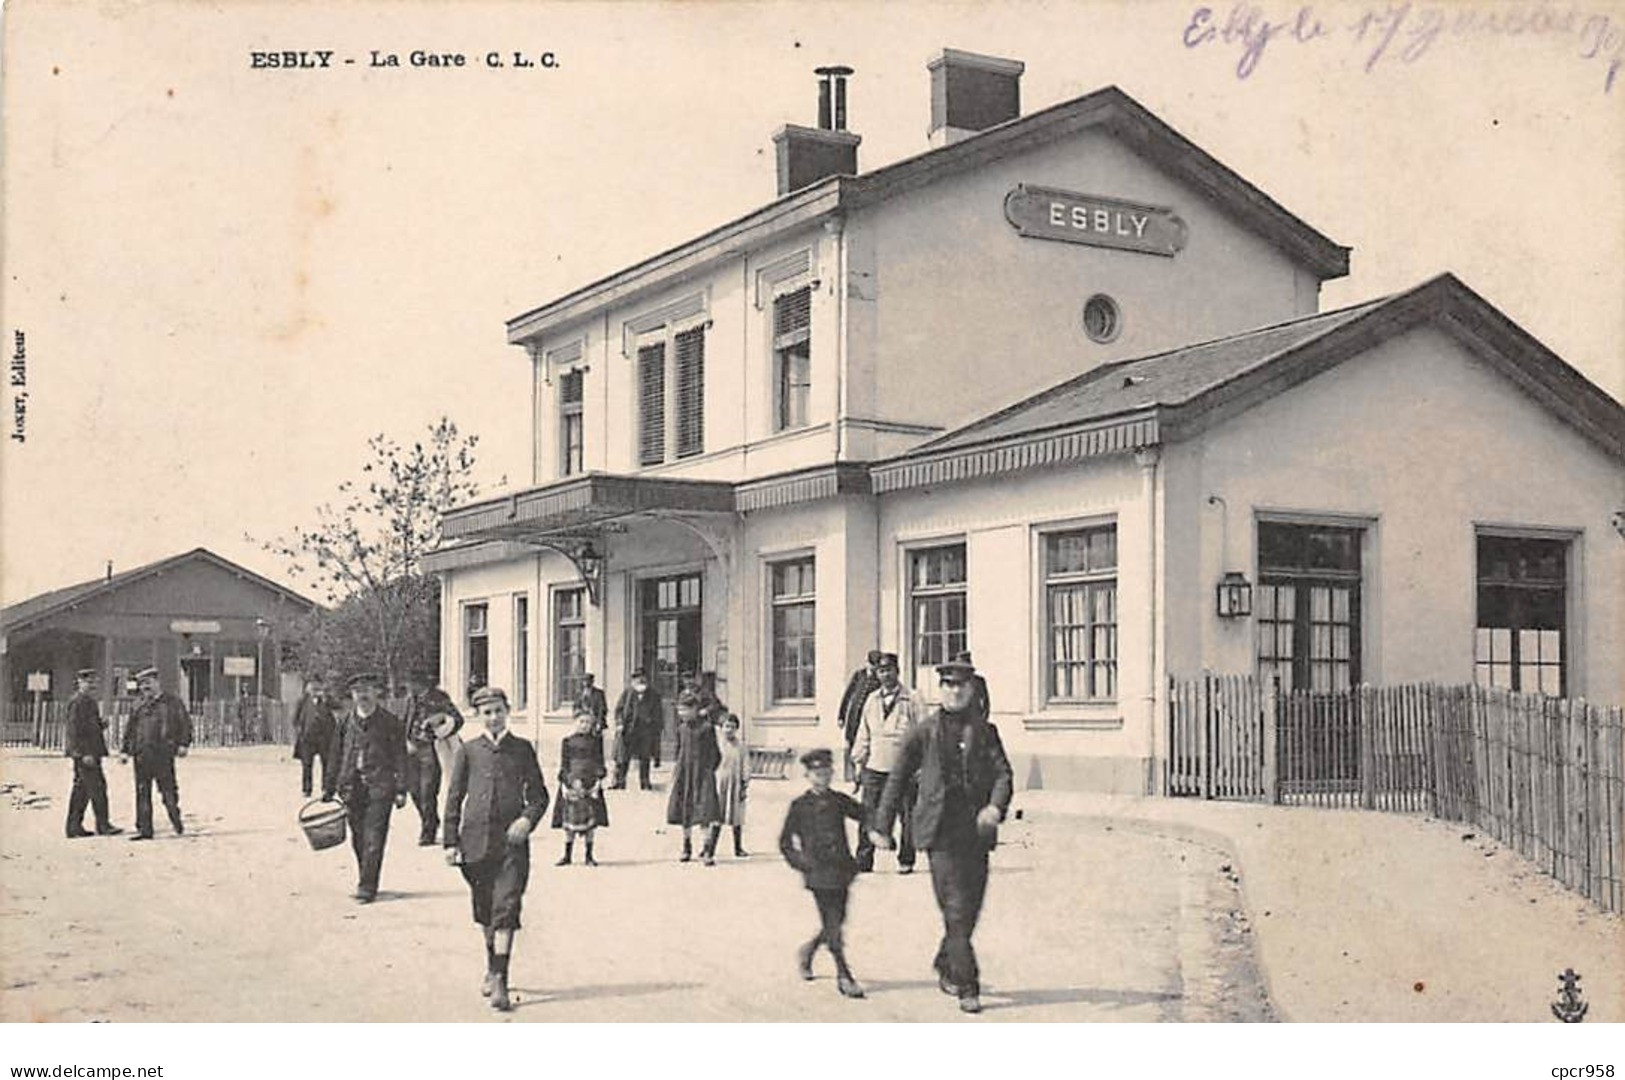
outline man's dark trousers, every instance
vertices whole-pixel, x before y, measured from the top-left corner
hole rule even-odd
[[[93,810],[97,832],[106,832],[112,828],[109,814],[107,785],[105,775],[100,761],[93,765],[87,765],[82,761],[76,759],[73,763],[73,779],[68,807],[66,826],[68,835],[74,835],[84,832],[83,821],[87,805]]]
[[[912,825],[916,782],[910,782],[900,803],[901,833],[898,852],[898,866],[912,868],[916,859]],[[864,768],[861,773],[861,799],[867,822],[873,822],[876,818],[889,774]],[[861,871],[873,870],[875,848],[868,834],[868,828],[860,829],[855,857]]]
[[[335,778],[331,777],[329,771],[330,767],[329,752],[324,749],[318,749],[301,759],[302,775],[302,790],[304,795],[308,797],[312,794],[313,789],[312,785],[315,759],[319,757],[321,761],[321,790],[327,790]]]
[[[442,773],[433,743],[411,745],[407,755],[407,785],[418,813],[421,825],[420,841],[429,843],[438,842],[440,820],[438,804]]]
[[[182,823],[174,758],[167,756],[148,757],[136,756],[134,763],[136,810],[136,828],[139,835],[149,836],[153,834],[152,784],[156,784],[172,825],[177,832],[181,831]]]
[[[394,800],[388,793],[370,792],[364,782],[358,779],[345,796],[351,842],[358,866],[358,892],[370,897],[377,893]]]
[[[979,994],[979,969],[971,941],[984,900],[989,868],[988,849],[975,838],[950,846],[930,849],[928,854],[935,898],[943,917],[944,933],[934,964],[937,970],[965,996]]]

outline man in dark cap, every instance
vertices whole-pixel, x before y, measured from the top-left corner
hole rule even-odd
[[[459,748],[450,772],[443,841],[449,863],[458,866],[470,888],[474,920],[481,927],[486,947],[487,971],[482,990],[493,1008],[506,1012],[512,1007],[507,984],[514,934],[520,927],[521,905],[529,874],[529,838],[547,808],[549,797],[533,744],[507,730],[508,700],[503,690],[484,686],[471,698],[485,731]]]
[[[335,737],[336,778],[322,792],[326,800],[340,794],[347,809],[351,844],[359,868],[355,900],[370,904],[376,897],[392,810],[406,804],[405,739],[403,723],[380,704],[381,679],[373,673],[355,675],[349,682],[353,708]]]
[[[629,684],[623,691],[617,703],[614,714],[615,729],[612,747],[615,772],[612,787],[624,790],[631,760],[637,759],[640,789],[651,790],[650,761],[656,755],[664,721],[661,695],[648,681],[645,669],[639,667],[631,673]]]
[[[593,735],[601,740],[607,728],[609,712],[606,695],[603,690],[596,685],[594,673],[587,672],[582,674],[582,684],[573,705],[584,707],[593,718]]]
[[[798,971],[803,980],[813,979],[812,962],[820,945],[828,948],[836,965],[838,990],[844,997],[861,998],[865,996],[846,960],[843,930],[850,886],[858,870],[849,848],[845,823],[848,818],[863,824],[863,807],[848,795],[832,790],[833,753],[825,748],[805,752],[800,758],[809,782],[809,789],[791,802],[781,832],[779,846],[784,859],[803,875],[805,887],[813,893],[820,920],[820,932],[797,951]]]
[[[180,699],[161,690],[158,669],[149,666],[136,674],[140,697],[125,727],[121,748],[121,761],[133,758],[136,801],[136,833],[131,840],[149,840],[153,838],[152,803],[152,785],[157,785],[174,831],[178,836],[184,832],[175,765],[175,758],[186,756],[193,734],[190,715]]]
[[[859,730],[851,752],[853,765],[858,770],[862,802],[866,812],[873,816],[877,809],[903,740],[922,718],[924,708],[911,689],[900,682],[898,656],[894,653],[882,653],[876,668],[879,686],[868,698],[862,709]],[[916,855],[912,830],[913,792],[911,787],[900,801],[901,845],[898,857],[899,872],[905,874],[913,872]],[[860,872],[871,872],[874,865],[874,848],[865,830],[860,836],[856,858]]]
[[[311,675],[305,681],[305,691],[297,703],[293,719],[294,739],[292,755],[301,762],[301,791],[307,799],[314,790],[313,777],[315,762],[320,757],[323,790],[328,787],[334,763],[331,752],[336,727],[332,702],[328,698],[324,679],[319,675]]]
[[[455,735],[463,726],[463,718],[447,694],[437,687],[437,673],[432,669],[419,667],[413,670],[408,679],[409,695],[403,718],[407,738],[406,783],[420,819],[419,846],[434,846],[440,826],[439,799],[443,773],[436,740]]]
[[[845,741],[844,775],[845,781],[852,782],[858,780],[858,774],[852,760],[852,750],[861,722],[864,705],[868,698],[880,685],[876,669],[882,655],[879,650],[870,650],[867,654],[865,666],[853,672],[841,699],[838,710]]]
[[[123,831],[110,822],[107,788],[102,762],[108,752],[105,739],[105,724],[94,695],[97,675],[96,669],[82,669],[76,673],[76,691],[69,703],[64,753],[73,764],[73,778],[67,813],[66,834],[69,839],[92,835],[84,827],[84,815],[87,805],[92,809],[96,824],[95,833],[101,835],[115,835]]]
[[[911,781],[918,780],[918,796],[914,811],[915,843],[928,853],[935,897],[943,918],[944,934],[934,962],[942,991],[958,997],[962,1012],[981,1012],[979,971],[971,940],[984,900],[988,874],[988,856],[1012,797],[1013,774],[997,731],[978,704],[977,674],[968,652],[937,668],[942,703],[905,737],[870,829],[876,846],[894,847],[889,834]]]

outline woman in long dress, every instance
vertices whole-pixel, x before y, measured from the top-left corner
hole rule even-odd
[[[701,856],[705,865],[714,865],[714,849],[717,833],[712,827],[720,821],[720,813],[715,776],[720,757],[716,733],[708,718],[701,714],[699,698],[691,692],[684,692],[677,701],[678,746],[667,810],[667,823],[682,826],[682,862],[691,861],[693,856],[691,830],[696,825],[705,830],[706,842]]]

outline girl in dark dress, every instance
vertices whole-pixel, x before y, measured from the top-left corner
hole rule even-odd
[[[594,733],[596,718],[586,704],[577,704],[575,711],[575,730],[563,739],[558,777],[562,794],[554,807],[551,827],[565,831],[564,852],[556,864],[562,866],[571,864],[575,839],[580,836],[584,844],[584,865],[597,866],[594,856],[594,829],[610,824],[601,782],[607,774],[600,737]]]
[[[691,829],[698,825],[705,831],[705,844],[701,857],[706,866],[714,865],[714,850],[720,813],[715,774],[720,758],[715,731],[708,717],[700,712],[700,699],[692,692],[684,692],[677,701],[678,746],[667,810],[667,823],[682,826],[683,843],[680,861],[687,862],[693,858]]]

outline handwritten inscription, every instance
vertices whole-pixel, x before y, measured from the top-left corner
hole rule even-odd
[[[499,50],[487,51],[483,56],[455,51],[415,49],[405,53],[377,49],[369,50],[365,57],[341,56],[334,50],[316,49],[294,49],[290,50],[257,50],[249,52],[249,67],[254,70],[305,71],[332,69],[341,66],[362,66],[366,68],[423,69],[450,69],[482,67],[488,69],[557,69],[560,65],[558,54],[550,50],[528,53],[521,50],[506,52]]]
[[[1351,19],[1346,8],[1334,14],[1306,4],[1273,12],[1257,4],[1237,3],[1226,9],[1197,6],[1183,29],[1182,42],[1189,49],[1227,47],[1239,50],[1235,71],[1241,80],[1253,75],[1271,44],[1305,47],[1330,46],[1338,42],[1361,51],[1367,74],[1388,63],[1414,64],[1442,42],[1492,37],[1559,39],[1567,41],[1575,56],[1600,65],[1603,93],[1612,93],[1625,65],[1625,24],[1609,15],[1589,13],[1578,7],[1547,3],[1505,3],[1477,6],[1462,4],[1424,4],[1401,0],[1361,10]]]

